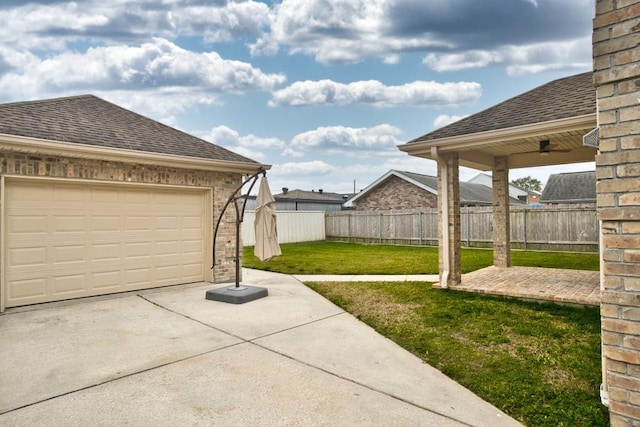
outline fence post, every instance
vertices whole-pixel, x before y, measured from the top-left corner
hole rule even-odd
[[[419,246],[422,246],[423,244],[423,220],[422,215],[423,217],[423,212],[420,210],[418,211],[419,215]]]
[[[347,228],[347,241],[350,242],[351,242],[351,223],[352,213],[350,212],[347,216],[348,221]]]
[[[466,229],[467,237],[467,247],[470,247],[470,207],[468,206],[466,206],[466,217],[467,225]]]
[[[522,209],[523,215],[523,249],[527,251],[527,221],[526,206]]]
[[[382,244],[382,233],[383,235],[382,229],[383,217],[383,213],[381,212],[379,216],[379,243]]]

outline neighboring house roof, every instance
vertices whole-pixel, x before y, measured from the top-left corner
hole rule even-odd
[[[552,174],[549,178],[540,199],[540,203],[590,203],[596,201],[596,176],[595,171],[579,172]]]
[[[541,193],[534,191],[524,189],[511,183],[509,185],[509,193],[510,197],[517,198],[520,196],[539,195]],[[492,188],[493,183],[492,176],[487,174],[481,173],[480,173],[466,182],[472,183],[481,184],[486,186]]]
[[[353,207],[354,202],[365,195],[388,179],[393,176],[397,177],[413,184],[437,196],[437,176],[424,175],[405,171],[390,170],[345,203],[345,207]],[[460,200],[462,205],[492,205],[492,201],[493,193],[491,188],[481,184],[470,183],[466,182],[460,182]],[[511,203],[517,204],[522,202],[515,198],[510,198]]]
[[[596,113],[596,94],[593,84],[593,72],[587,72],[580,74],[563,78],[550,82],[477,113],[467,117],[410,141],[409,143],[424,141],[513,127]]]
[[[219,146],[153,120],[92,95],[77,96],[44,100],[0,104],[0,134],[116,149],[120,149],[230,162],[253,163],[258,167],[259,163]]]
[[[308,191],[296,189],[297,190],[291,190],[281,193],[275,194],[274,197],[277,201],[299,201],[325,203],[336,203],[341,204],[345,201],[345,197],[349,196],[337,193],[329,193],[321,190],[317,191]]]

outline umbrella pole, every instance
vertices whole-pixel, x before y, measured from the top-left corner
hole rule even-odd
[[[230,203],[233,202],[236,214],[236,233],[235,262],[235,286],[230,287],[226,286],[221,288],[206,290],[206,300],[218,301],[235,304],[241,304],[268,296],[268,289],[255,286],[240,286],[240,237],[241,227],[248,198],[245,198],[241,213],[238,204],[238,200],[241,196],[237,195],[246,184],[251,182],[247,196],[248,196],[256,183],[260,174],[267,175],[262,166],[258,171],[247,178],[230,196],[222,209],[215,228],[212,245],[212,271],[215,265],[216,239],[220,224],[223,216]]]
[[[234,199],[234,205],[236,213],[236,234],[235,257],[235,287],[239,289],[240,273],[240,251],[239,247],[240,237],[240,231],[241,225],[243,221],[243,214],[241,217],[240,215],[238,206],[237,199]],[[244,208],[242,213],[244,214]],[[246,198],[245,203],[246,205]]]
[[[217,236],[222,219],[226,210],[233,201],[236,212],[236,231],[235,276],[236,287],[239,287],[240,267],[239,259],[240,259],[239,247],[240,235],[240,227],[242,223],[247,201],[247,198],[244,201],[241,215],[237,204],[237,195],[247,183],[251,182],[247,195],[249,195],[256,183],[260,174],[266,177],[266,172],[261,166],[258,171],[250,176],[239,186],[236,189],[227,200],[218,218],[214,232],[212,246],[212,270],[214,269],[216,262],[216,244]]]

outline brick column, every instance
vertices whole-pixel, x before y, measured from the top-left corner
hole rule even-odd
[[[458,153],[440,154],[441,159],[438,163],[438,222],[440,282],[443,287],[455,286],[461,283],[461,269],[460,260],[461,238],[460,207],[459,172],[459,164]],[[448,233],[449,243],[448,250],[444,250],[444,232]],[[448,207],[447,212],[443,212],[443,194],[447,194],[446,200]],[[449,265],[448,277],[443,277],[445,264]],[[444,263],[446,258],[449,263]],[[446,192],[443,186],[447,186]],[[446,223],[446,227],[442,226]]]
[[[494,266],[505,268],[511,266],[510,253],[510,239],[509,184],[509,171],[506,156],[496,157],[492,173],[493,203],[493,236]]]
[[[640,419],[640,43],[640,2],[636,0],[597,0],[593,36],[594,84],[597,90],[598,120],[600,131],[600,152],[596,157],[598,218],[602,221],[602,267],[601,300],[604,388],[608,394],[611,426],[638,426]]]

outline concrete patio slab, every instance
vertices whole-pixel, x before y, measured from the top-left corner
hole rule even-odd
[[[515,426],[520,424],[360,322],[290,276],[243,269],[244,280],[269,289],[268,297],[238,305],[206,300],[205,291],[215,285],[202,283],[9,310],[0,317],[0,335],[5,344],[0,355],[0,374],[0,425],[52,425],[81,426],[92,425],[173,426],[177,425],[266,426],[336,425]]]
[[[45,308],[11,314],[11,310],[0,318],[0,338],[3,348],[0,352],[0,407],[0,413],[153,368],[239,343],[239,339],[215,330],[154,305],[135,295],[126,297],[101,300],[80,300],[75,304],[52,304]]]
[[[255,343],[354,382],[359,383],[373,390],[378,390],[414,405],[470,425],[492,427],[513,425],[513,420],[506,416],[466,389],[453,381],[437,370],[395,344],[349,314],[344,313],[337,316],[267,337],[255,340]]]
[[[247,426],[413,425],[438,426],[464,426],[459,422],[422,409],[297,362],[246,342],[237,346],[187,360],[68,395],[6,415],[0,422],[6,425],[41,425],[45,419],[48,425],[83,426],[120,425],[145,426],[182,426],[186,425]]]

